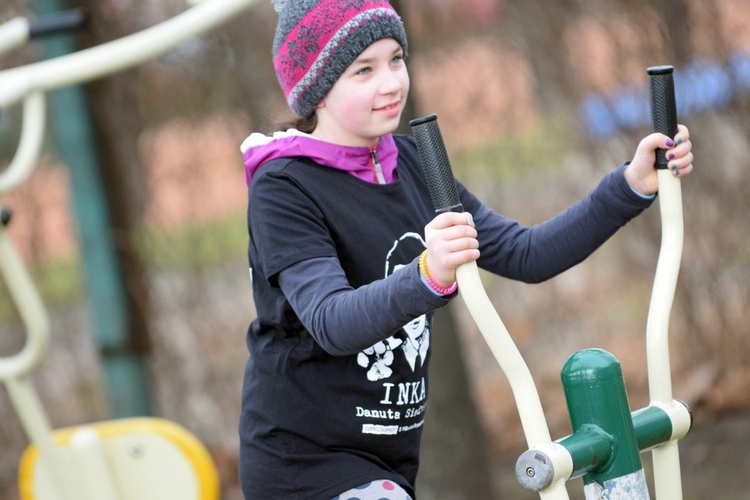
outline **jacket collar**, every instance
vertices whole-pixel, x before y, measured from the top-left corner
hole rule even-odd
[[[374,148],[346,146],[325,142],[294,129],[290,129],[284,132],[277,132],[270,136],[258,133],[251,134],[242,144],[241,148],[244,158],[246,184],[249,186],[253,176],[260,166],[269,161],[278,158],[307,157],[319,164],[347,172],[367,182],[376,183],[373,167],[373,151],[376,161],[380,164],[385,181],[389,183],[396,179],[396,168],[398,157],[398,150],[392,134],[384,135]]]

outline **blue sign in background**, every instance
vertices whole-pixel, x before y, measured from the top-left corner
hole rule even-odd
[[[681,68],[675,68],[675,94],[679,117],[693,113],[713,109],[722,109],[730,103],[733,96],[743,94],[750,91],[750,54],[737,53],[728,57],[726,67],[707,59],[698,59]],[[600,137],[610,136],[622,130],[632,129],[650,124],[650,114],[648,102],[648,86],[626,86],[609,95],[591,94],[584,99],[581,109],[582,118],[588,131],[595,136]]]

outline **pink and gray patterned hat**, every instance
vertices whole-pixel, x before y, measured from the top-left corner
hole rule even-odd
[[[394,38],[407,51],[407,38],[401,19],[387,0],[273,0],[279,19],[273,46],[274,64],[278,79],[290,107],[298,115],[305,118],[312,116],[318,103],[324,98],[347,67],[372,43],[385,38]]]

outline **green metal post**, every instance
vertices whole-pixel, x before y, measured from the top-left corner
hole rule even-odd
[[[627,498],[633,500],[649,499],[648,490],[640,458],[636,432],[632,420],[620,364],[612,354],[600,349],[587,349],[572,355],[562,369],[562,379],[574,434],[560,441],[570,451],[579,469],[584,473],[585,494],[587,499],[613,498]]]
[[[74,209],[80,236],[82,257],[94,328],[103,358],[103,369],[110,402],[110,414],[116,418],[137,415],[152,415],[147,368],[142,357],[128,348],[130,320],[122,276],[110,227],[110,212],[98,165],[97,150],[93,131],[82,88],[75,86],[60,89],[51,93],[49,102],[59,150],[64,161],[69,168]],[[75,43],[69,35],[56,35],[42,40],[43,53],[48,59],[75,52]],[[65,0],[34,0],[35,11],[40,15],[58,12],[67,8]]]

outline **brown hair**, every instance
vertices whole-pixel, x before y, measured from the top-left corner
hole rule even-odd
[[[296,116],[286,118],[275,123],[274,127],[274,131],[285,131],[291,128],[293,128],[305,133],[309,134],[313,132],[317,126],[317,116],[314,112],[310,118],[303,118]]]

